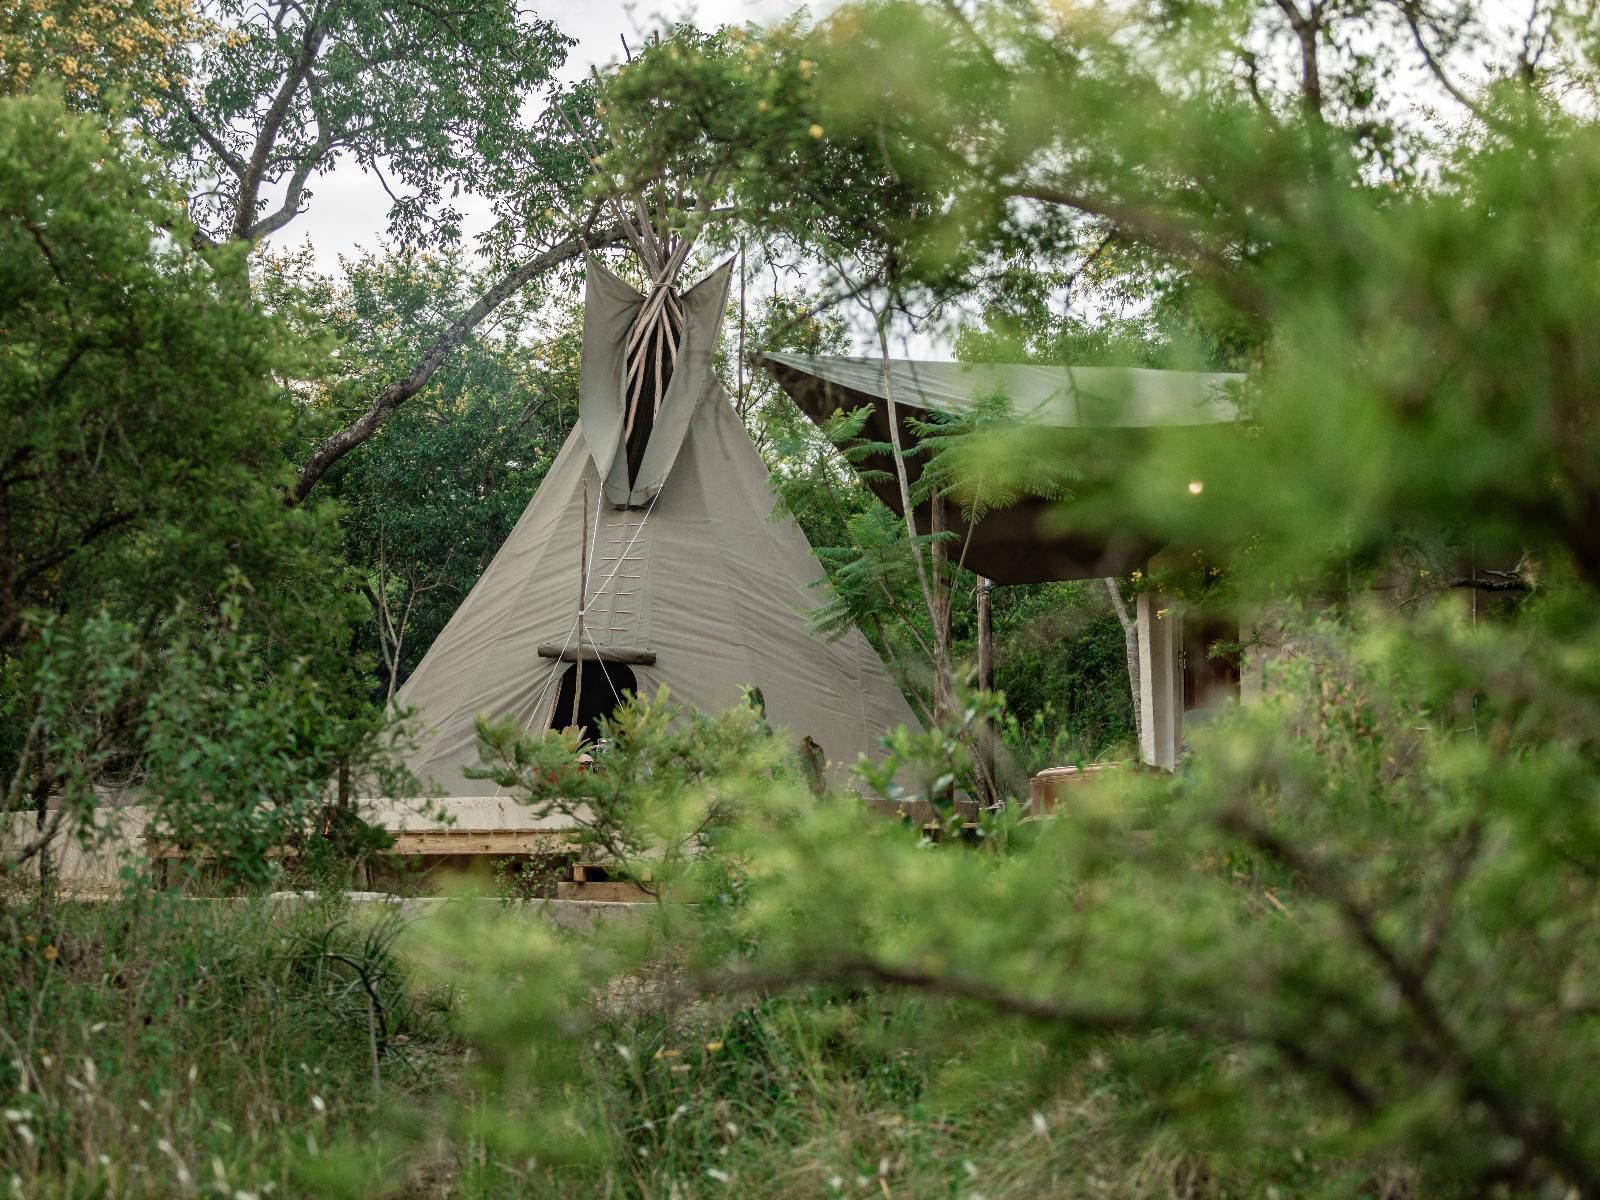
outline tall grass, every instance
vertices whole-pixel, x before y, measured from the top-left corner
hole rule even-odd
[[[406,973],[394,949],[395,923],[330,903],[288,907],[257,901],[204,902],[139,892],[115,903],[58,905],[47,924],[24,902],[0,910],[5,995],[0,1020],[0,1197],[228,1197],[458,1197],[475,1200],[554,1196],[690,1200],[701,1197],[1187,1197],[1260,1194],[1279,1184],[1290,1195],[1302,1163],[1231,1160],[1187,1145],[1175,1114],[1148,1101],[1112,1047],[1056,1046],[1025,1029],[931,1000],[828,989],[748,1004],[637,1011],[586,1028],[584,1068],[569,1084],[590,1094],[603,1129],[589,1131],[602,1152],[577,1164],[497,1155],[471,1133],[473,1118],[502,1119],[472,1070],[471,996]],[[954,1040],[929,1030],[966,1029]]]
[[[407,995],[386,948],[391,932],[381,925],[363,928],[335,909],[317,906],[295,910],[253,901],[200,902],[137,892],[120,902],[58,905],[44,921],[33,908],[15,903],[0,911],[4,989],[0,1021],[0,1092],[5,1098],[0,1130],[0,1193],[22,1197],[253,1196],[306,1194],[329,1145],[361,1147],[377,1129],[385,1094],[436,1087],[441,1065],[427,1054],[407,1053],[412,1043],[426,1049],[439,1027],[429,996]]]

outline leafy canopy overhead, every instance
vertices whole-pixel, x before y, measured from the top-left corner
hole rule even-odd
[[[390,195],[389,225],[393,235],[410,242],[458,236],[460,213],[453,202],[464,191],[502,200],[518,191],[533,128],[526,110],[573,43],[549,21],[521,11],[507,0],[379,3],[374,0],[274,0],[265,4],[234,0],[203,0],[199,14],[219,31],[194,66],[143,118],[158,141],[183,159],[193,222],[212,240],[258,240],[287,226],[310,200],[316,181],[339,162],[352,162],[377,175]]]
[[[291,412],[277,377],[307,369],[306,356],[317,348],[291,345],[281,321],[263,314],[248,299],[243,248],[201,254],[166,231],[183,229],[182,207],[154,161],[88,119],[68,115],[58,97],[46,92],[0,102],[0,528],[0,652],[16,642],[32,609],[83,609],[104,603],[138,614],[205,592],[237,570],[262,580],[282,578],[292,594],[312,569],[328,524],[320,514],[286,512],[279,491],[287,478],[279,453]]]

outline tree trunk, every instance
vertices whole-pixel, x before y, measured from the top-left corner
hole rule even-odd
[[[994,655],[992,625],[992,599],[993,581],[979,576],[976,592],[978,653],[978,684],[981,691],[992,692],[994,687]],[[995,751],[995,730],[992,721],[986,719],[980,732],[979,757],[986,791],[985,804],[991,806],[997,804],[999,798],[994,784],[996,760]]]
[[[1128,674],[1136,739],[1141,746],[1143,737],[1138,634],[1137,622],[1129,612],[1116,579],[1107,576],[1103,581],[1107,589],[1113,609],[1123,629]]]
[[[929,547],[930,575],[933,597],[930,615],[933,621],[933,638],[935,657],[934,705],[936,722],[942,725],[954,714],[955,706],[953,660],[950,637],[954,581],[950,577],[945,543],[937,537],[946,529],[946,499],[936,493],[930,499],[930,532],[936,535]]]

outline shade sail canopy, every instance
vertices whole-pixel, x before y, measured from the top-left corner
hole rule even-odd
[[[890,360],[888,387],[879,358],[767,354],[762,363],[811,420],[822,426],[836,410],[872,409],[862,435],[875,442],[889,442],[887,393],[891,388],[900,419],[903,445],[916,442],[905,421],[932,412],[956,414],[989,397],[1004,397],[1017,421],[1041,428],[1041,453],[1071,454],[1082,479],[1073,490],[1082,497],[1104,490],[1116,469],[1152,436],[1212,437],[1243,419],[1235,395],[1244,375],[1129,368],[1084,368],[1014,364]],[[1007,508],[992,510],[970,527],[952,502],[945,523],[958,535],[953,554],[965,546],[965,565],[998,583],[1026,583],[1126,575],[1163,547],[1162,539],[1138,530],[1074,529],[1068,507],[1055,500],[1025,497]],[[904,514],[892,460],[874,454],[859,465],[885,477],[869,480],[869,486],[884,503]],[[920,475],[921,462],[913,455],[906,463],[913,484]],[[929,530],[930,513],[924,504],[917,513],[918,529]]]

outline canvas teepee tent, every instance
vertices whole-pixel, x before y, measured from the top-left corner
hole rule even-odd
[[[592,723],[630,689],[652,694],[664,684],[676,699],[707,712],[738,704],[744,686],[760,688],[772,726],[820,744],[838,781],[861,751],[871,753],[886,729],[916,720],[874,649],[857,631],[831,643],[811,634],[805,610],[820,602],[810,586],[821,571],[799,526],[787,514],[775,518],[766,469],[711,368],[731,271],[727,265],[681,295],[662,283],[647,297],[591,259],[586,290],[579,421],[514,530],[396,698],[415,712],[421,739],[408,764],[417,777],[449,797],[484,797],[494,786],[462,773],[479,762],[473,724],[478,713],[515,720],[527,730]]]

